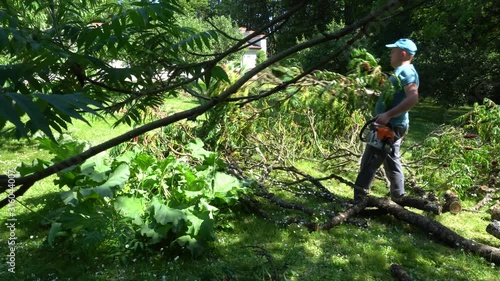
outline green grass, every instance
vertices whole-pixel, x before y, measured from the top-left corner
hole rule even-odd
[[[120,263],[106,258],[107,248],[87,249],[78,244],[65,243],[60,240],[52,247],[46,243],[49,226],[42,223],[49,212],[61,206],[58,190],[51,183],[52,177],[37,183],[19,200],[35,212],[33,212],[18,204],[15,207],[17,223],[16,275],[7,272],[6,256],[8,231],[0,231],[0,280],[221,280],[270,280],[275,269],[282,280],[393,280],[388,267],[393,263],[401,264],[415,280],[478,280],[489,281],[498,280],[498,267],[475,255],[437,243],[426,233],[390,217],[360,218],[360,225],[344,224],[330,230],[309,233],[305,228],[294,225],[284,228],[254,215],[243,209],[237,209],[223,218],[223,225],[233,225],[217,230],[218,239],[201,258],[168,256],[164,248],[156,249],[141,257],[127,259],[127,263]],[[465,237],[500,248],[500,242],[485,233],[487,214],[463,212],[459,215],[444,214],[435,218]],[[412,127],[407,142],[419,142],[435,127],[454,118],[461,110],[448,110],[446,115],[439,107],[429,103],[421,103],[412,113]],[[22,160],[28,161],[37,157],[49,157],[44,152],[37,150],[35,145],[28,142],[3,139],[0,148],[2,159],[0,169],[11,168]],[[103,121],[94,121],[92,129],[83,123],[76,122],[69,132],[72,136],[98,143],[129,130],[127,126],[121,126],[113,130]],[[339,196],[350,197],[352,191],[347,187],[331,181],[323,183]],[[247,246],[259,246],[272,256],[274,265],[270,264],[267,259]],[[309,173],[316,176],[322,175],[306,163],[298,163]],[[0,212],[0,219],[2,223],[8,216],[7,211],[4,207]],[[321,202],[322,206],[327,206],[328,202]],[[172,108],[180,105],[171,103]],[[193,104],[184,104],[187,108]]]

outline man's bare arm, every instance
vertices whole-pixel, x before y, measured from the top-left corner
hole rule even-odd
[[[409,110],[417,104],[419,100],[418,90],[418,86],[414,83],[410,83],[404,87],[406,98],[399,104],[395,107],[386,112],[383,113],[376,116],[376,123],[383,124],[387,124],[391,118],[403,113]]]

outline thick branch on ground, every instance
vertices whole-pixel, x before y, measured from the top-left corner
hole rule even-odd
[[[500,221],[493,221],[487,226],[486,231],[490,234],[499,239],[500,239]]]
[[[301,211],[306,214],[310,216],[312,216],[314,212],[313,210],[304,206],[300,204],[285,201],[277,197],[272,193],[266,191],[258,194],[257,195],[262,197],[268,200],[274,204],[283,208]]]
[[[260,206],[260,202],[259,202],[253,198],[240,198],[239,200],[245,208],[249,209],[250,212],[256,214],[260,215],[262,217],[267,220],[271,220],[271,218]]]
[[[476,190],[475,190],[477,193],[484,194],[482,199],[475,205],[472,207],[467,209],[467,210],[472,211],[478,211],[482,208],[487,205],[493,200],[493,196],[495,192],[496,189],[494,187],[492,188],[482,185],[484,186],[476,186]]]
[[[465,238],[438,222],[427,217],[417,214],[405,209],[401,206],[387,199],[368,196],[368,206],[374,206],[386,210],[396,218],[410,224],[418,227],[427,232],[438,240],[452,247],[460,247],[469,252],[475,253],[489,261],[493,262],[498,265],[500,262],[500,249]]]
[[[436,202],[430,201],[425,199],[409,196],[405,196],[397,200],[397,203],[403,206],[411,207],[415,208],[435,214],[441,214],[441,206]],[[337,180],[342,183],[354,188],[354,184],[351,182],[337,175],[331,174],[329,177]]]
[[[319,227],[319,229],[324,230],[328,230],[334,227],[335,226],[340,224],[364,210],[367,206],[369,201],[368,202],[368,197],[365,197],[365,198],[355,205],[343,212],[332,218],[327,222]]]
[[[299,226],[305,226],[310,232],[319,230],[319,225],[306,219],[294,217],[289,217],[282,221],[278,222],[278,224],[284,226],[288,226],[292,224],[296,224]]]
[[[390,268],[393,275],[398,281],[412,281],[411,277],[407,274],[405,270],[400,265],[396,264],[391,264]]]
[[[442,210],[441,206],[436,202],[428,201],[428,200],[410,196],[404,196],[401,198],[396,200],[397,203],[402,206],[417,208],[418,209],[429,212],[436,215],[441,214],[441,210]]]

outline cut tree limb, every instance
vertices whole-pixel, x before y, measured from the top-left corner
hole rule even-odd
[[[478,191],[485,192],[483,198],[474,206],[466,210],[471,211],[478,211],[485,206],[488,205],[493,198],[493,193],[494,195],[495,189],[493,188],[489,188],[485,186],[479,186],[478,189]]]
[[[492,220],[496,220],[500,221],[500,205],[496,206],[495,206],[490,209],[491,217]]]
[[[343,212],[332,218],[327,222],[319,227],[319,229],[324,230],[328,230],[344,222],[348,219],[359,213],[365,209],[367,207],[368,203],[368,197],[364,197],[359,203],[354,205],[350,208]]]
[[[461,203],[459,199],[457,194],[454,192],[449,190],[445,192],[444,196],[445,200],[445,204],[443,206],[442,211],[445,212],[450,212],[453,214],[459,214],[462,209]]]
[[[398,219],[418,227],[426,231],[435,238],[444,243],[453,247],[460,247],[469,252],[475,253],[489,261],[499,265],[500,263],[500,249],[464,238],[447,227],[436,221],[427,217],[417,214],[405,209],[401,206],[385,198],[379,198],[371,196],[368,196],[368,206],[372,206],[387,210],[393,216]]]
[[[486,231],[487,232],[497,238],[500,239],[500,221],[493,221],[487,226]]]
[[[428,200],[410,196],[403,196],[402,198],[396,199],[396,201],[399,205],[404,206],[416,208],[425,211],[429,212],[433,214],[437,215],[441,214],[442,210],[441,206],[436,202],[433,202]]]
[[[390,268],[393,275],[398,281],[412,281],[411,277],[406,272],[400,265],[396,264],[391,264]]]

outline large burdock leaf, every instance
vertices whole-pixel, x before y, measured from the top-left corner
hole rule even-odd
[[[98,187],[107,188],[113,188],[117,187],[121,190],[129,178],[130,174],[130,172],[128,164],[122,162],[110,176],[107,181],[103,184]]]
[[[234,203],[238,198],[237,194],[237,190],[241,188],[241,184],[238,179],[230,175],[221,172],[217,172],[215,176],[214,184],[213,188],[214,192],[214,197],[222,199],[227,203],[230,204]]]
[[[155,244],[161,242],[161,240],[167,237],[167,233],[171,230],[171,225],[162,226],[158,225],[150,224],[143,224],[140,231],[141,235],[151,238],[150,244]]]
[[[113,198],[114,194],[113,189],[116,188],[122,189],[124,185],[127,181],[130,175],[130,172],[128,164],[122,163],[112,172],[107,181],[99,186],[90,188],[86,188],[79,190],[83,197],[89,197],[93,193],[97,194],[102,198],[106,197]]]
[[[153,203],[154,211],[154,217],[157,222],[163,225],[171,224],[174,226],[178,226],[180,222],[186,220],[186,216],[182,210],[176,209],[171,208],[166,205],[163,204],[156,199],[155,199]]]
[[[203,148],[204,145],[201,139],[197,138],[196,138],[194,143],[190,143],[187,145],[187,149],[191,151],[194,158],[201,160],[207,158],[210,154],[211,153]]]
[[[197,256],[201,253],[203,249],[203,245],[195,238],[194,238],[189,235],[185,235],[176,239],[174,242],[177,242],[181,247],[185,247],[191,251],[192,256]]]
[[[59,236],[63,235],[66,233],[62,231],[61,230],[61,223],[53,222],[55,223],[52,223],[50,231],[49,229],[48,240],[48,244],[53,247],[53,243],[56,237]]]
[[[145,210],[145,203],[143,198],[121,196],[116,199],[114,203],[115,209],[126,217],[132,218],[133,223],[138,225],[142,225],[143,221],[142,220],[142,216]]]

